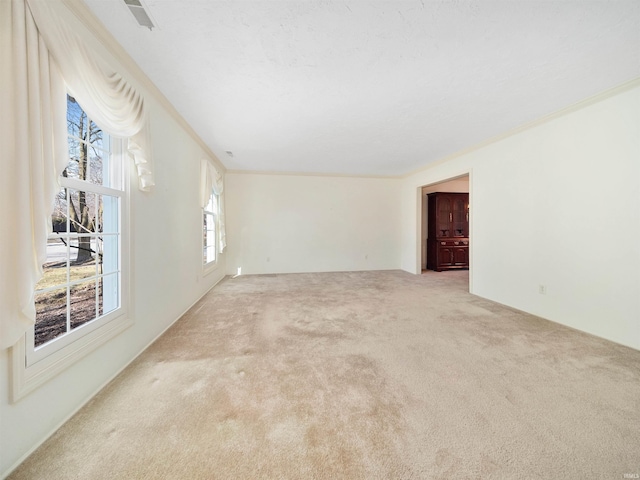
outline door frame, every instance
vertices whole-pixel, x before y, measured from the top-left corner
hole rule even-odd
[[[423,239],[423,233],[426,228],[425,222],[427,211],[427,206],[424,199],[423,189],[463,178],[468,177],[469,211],[469,291],[473,294],[473,252],[474,248],[473,233],[473,171],[470,169],[459,174],[439,179],[433,182],[419,186],[417,189],[417,210],[419,213],[417,220],[416,231],[416,237],[418,248],[416,259],[417,259],[416,272],[422,274],[423,259],[426,263],[426,253],[425,249],[426,235]],[[423,251],[425,256],[423,258]]]

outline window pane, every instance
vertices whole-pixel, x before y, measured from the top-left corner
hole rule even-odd
[[[38,346],[67,332],[67,289],[63,288],[44,293],[36,294],[35,299],[36,315],[34,344]]]
[[[215,216],[211,213],[205,211],[203,215],[203,263],[206,264],[216,260],[216,229]],[[210,199],[209,206],[214,205],[214,195],[212,195]]]
[[[102,139],[92,144],[88,144],[76,138],[69,137],[68,141],[69,147],[69,162],[63,174],[64,177],[73,178],[85,181],[92,184],[103,185],[108,187],[119,188],[119,182],[112,178],[117,176],[110,173],[109,164],[111,156],[109,152],[101,148],[103,141]]]
[[[117,235],[105,235],[102,237],[98,237],[97,242],[99,263],[98,274],[108,274],[116,272],[119,270],[119,260],[118,255],[119,239]]]
[[[74,329],[96,318],[96,283],[94,279],[93,281],[71,286],[70,289],[70,312],[71,328]]]
[[[94,258],[80,264],[75,263],[71,263],[69,267],[70,275],[70,282],[97,276],[96,275],[96,266]]]
[[[96,227],[99,196],[93,193],[80,190],[76,190],[70,189],[69,194],[70,205],[69,206],[69,217],[71,225],[71,230],[79,233],[92,233],[96,232]]]
[[[99,149],[92,145],[74,137],[69,137],[68,141],[69,147],[69,161],[65,170],[63,173],[63,177],[73,178],[95,184],[102,184],[103,171],[102,158],[106,155]],[[87,132],[86,135],[91,134],[91,132]]]
[[[80,178],[79,174],[80,150],[80,142],[73,138],[69,138],[68,142],[69,154],[69,161],[66,168],[63,172],[63,177],[74,178]]]
[[[108,135],[101,131],[96,131],[94,127],[94,131],[92,132],[93,138],[87,149],[87,153],[89,168],[89,175],[87,175],[86,180],[91,183],[110,187],[114,187],[113,176],[110,172],[109,164],[111,159],[110,153],[108,148],[110,140]],[[114,186],[119,187],[119,184]]]
[[[52,231],[58,233],[67,232],[67,223],[68,209],[66,194],[66,189],[62,188],[55,197],[54,206],[52,214]]]
[[[86,115],[73,97],[67,95],[67,124],[69,137],[70,136],[81,138],[81,132],[85,129],[80,127],[86,122]]]
[[[205,248],[204,253],[204,263],[208,263],[214,261],[215,261],[216,257],[215,256],[215,246],[209,246]]]
[[[47,255],[46,261],[43,265],[43,269],[44,277],[36,284],[36,290],[40,290],[52,287],[58,285],[65,285],[67,282],[67,257],[68,253],[67,246],[61,238],[54,238],[48,240],[46,249]]]
[[[120,308],[120,216],[121,200],[120,196],[104,195],[92,192],[96,185],[123,190],[121,147],[116,148],[117,152],[112,154],[110,137],[102,131],[100,127],[88,117],[73,97],[67,96],[68,162],[60,180],[62,187],[56,198],[51,221],[53,233],[47,245],[47,258],[43,267],[45,276],[38,284],[36,290],[36,326],[35,345],[39,346],[102,315]],[[86,188],[78,186],[78,180],[86,183]],[[50,352],[48,347],[39,351],[44,354]]]
[[[98,157],[98,161],[102,162],[102,158],[108,151],[109,140],[107,135],[93,122],[91,122],[91,127],[89,133],[91,134],[89,143],[91,147],[88,153],[89,160],[93,157]]]
[[[69,239],[70,257],[70,263],[77,266],[82,265],[94,265],[96,248],[96,238],[89,236],[81,236]]]
[[[215,231],[215,217],[211,214],[208,213],[204,215],[204,231],[207,232]]]
[[[215,243],[215,231],[213,230],[208,230],[210,229],[206,230],[206,238],[205,245],[208,246],[213,246]]]
[[[88,118],[86,114],[73,97],[67,96],[67,123],[69,151],[69,163],[62,176],[77,179],[100,185],[108,185],[109,175],[104,175],[108,170],[110,139],[95,122]]]
[[[205,208],[204,209],[206,213],[217,214],[218,212],[218,196],[213,193],[209,196],[209,200]]]
[[[95,200],[97,204],[97,231],[104,233],[117,233],[119,230],[119,198],[113,196],[103,195],[96,195]]]
[[[105,154],[102,150],[96,148],[93,144],[89,149],[88,153],[89,157],[89,173],[86,180],[91,183],[99,185],[103,185],[103,158],[106,156],[106,159],[108,159],[108,154],[109,153]]]
[[[107,275],[99,279],[99,314],[104,315],[114,310],[120,306],[119,291],[119,274],[110,274],[112,275]]]

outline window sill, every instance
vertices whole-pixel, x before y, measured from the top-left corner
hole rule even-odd
[[[76,362],[131,326],[133,322],[127,315],[123,314],[68,345],[29,366],[26,365],[26,338],[24,337],[12,347],[11,360],[12,379],[11,386],[11,402],[14,403],[23,398],[66,369]]]
[[[203,266],[202,274],[203,278],[209,275],[215,271],[219,268],[219,263],[216,259],[216,261],[210,263]]]

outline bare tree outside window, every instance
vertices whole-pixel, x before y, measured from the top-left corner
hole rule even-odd
[[[79,106],[72,97],[69,97],[68,113],[67,117],[69,136],[69,145],[70,159],[69,164],[63,173],[63,177],[73,177],[96,184],[102,184],[102,152],[96,148],[102,146],[103,132],[86,114]],[[69,196],[69,223],[78,234],[97,232],[96,223],[100,221],[101,205],[97,205],[95,196],[80,190],[73,190]],[[83,263],[94,260],[95,251],[93,250],[89,236],[82,236],[78,238],[76,263]]]
[[[56,198],[52,218],[52,231],[47,246],[47,262],[43,265],[44,277],[37,285],[35,294],[36,320],[34,345],[37,347],[110,312],[119,306],[119,209],[121,192],[120,184],[112,185],[113,167],[110,163],[110,139],[87,115],[73,97],[67,96],[67,118],[69,162],[60,179],[62,187]]]

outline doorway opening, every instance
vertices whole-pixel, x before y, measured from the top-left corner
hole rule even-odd
[[[421,270],[423,274],[452,269],[466,271],[468,276],[470,266],[469,255],[470,250],[469,211],[470,174],[463,175],[421,187]],[[431,236],[436,231],[451,237],[450,241],[446,239],[439,239],[438,244],[442,243],[442,253],[445,257],[448,252],[451,256],[451,262],[447,268],[447,262],[441,258],[435,259],[439,254],[435,246],[435,238],[429,239],[429,194],[442,193],[443,205],[451,200],[452,203],[456,201],[456,195],[445,195],[449,194],[464,194],[468,196],[458,195],[462,198],[468,198],[465,207],[466,211],[460,212],[451,211],[445,220],[451,220],[451,231],[444,231],[448,227],[440,225],[441,231],[432,225],[431,230]],[[463,215],[456,220],[466,220],[467,230],[457,235],[457,229],[466,227],[454,224],[456,219],[453,217]],[[432,200],[431,215],[435,215],[435,196],[431,195]]]

